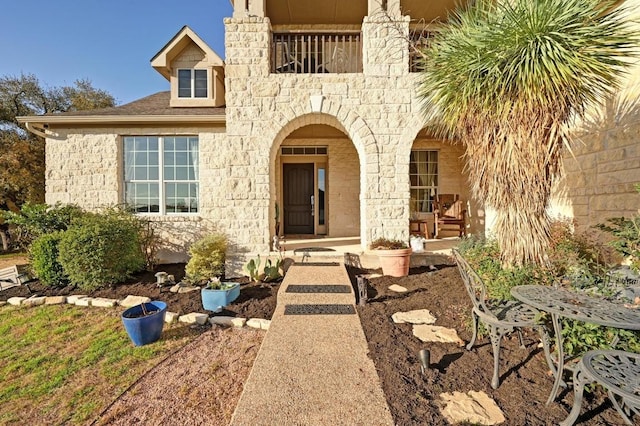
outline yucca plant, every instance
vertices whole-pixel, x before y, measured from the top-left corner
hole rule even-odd
[[[466,150],[466,165],[473,194],[478,200],[496,211],[495,235],[500,245],[502,261],[505,265],[519,265],[531,262],[543,264],[549,243],[549,219],[547,211],[552,185],[561,175],[563,147],[569,146],[571,124],[583,117],[586,111],[598,105],[617,89],[625,66],[625,58],[633,54],[639,39],[626,22],[626,9],[596,0],[477,0],[467,8],[453,13],[424,52],[424,70],[420,76],[418,92],[423,101],[423,109],[434,132],[444,138],[464,143]]]

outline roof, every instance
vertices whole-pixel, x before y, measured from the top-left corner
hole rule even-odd
[[[225,107],[170,107],[170,100],[171,95],[169,91],[163,91],[120,106],[93,110],[79,111],[73,111],[35,116],[29,116],[17,117],[20,122],[39,124],[72,124],[123,123],[150,123],[155,121],[168,122],[202,122],[209,121],[213,123],[223,123],[225,119]]]

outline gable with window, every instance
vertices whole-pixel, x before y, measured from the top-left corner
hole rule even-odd
[[[410,209],[412,213],[428,213],[433,212],[433,202],[436,197],[438,189],[438,151],[432,150],[412,150],[410,156]]]
[[[126,136],[124,140],[124,166],[125,202],[139,213],[172,214],[180,213],[185,214],[191,214],[199,212],[199,142],[197,136]]]

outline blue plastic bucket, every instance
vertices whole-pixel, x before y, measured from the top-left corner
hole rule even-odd
[[[123,324],[131,340],[135,346],[141,346],[155,342],[160,338],[164,324],[167,307],[167,303],[160,301],[153,301],[144,303],[144,307],[147,312],[156,311],[150,315],[142,316],[143,312],[142,305],[137,305],[129,308],[123,312],[121,316]]]
[[[238,298],[240,291],[240,283],[222,283],[232,286],[226,289],[211,289],[203,288],[201,291],[202,303],[205,310],[216,312],[220,310]]]

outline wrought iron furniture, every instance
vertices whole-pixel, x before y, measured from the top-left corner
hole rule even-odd
[[[434,206],[435,222],[435,237],[438,238],[442,226],[452,226],[457,227],[459,233],[459,237],[466,235],[466,209],[464,209],[464,203],[459,198],[458,194],[438,194],[436,198],[433,202]]]
[[[511,293],[513,297],[540,310],[550,313],[556,341],[556,349],[557,355],[555,360],[550,358],[546,361],[554,365],[551,369],[555,376],[554,384],[550,395],[547,404],[551,403],[555,398],[562,380],[565,364],[565,356],[563,347],[562,324],[560,320],[563,317],[604,326],[632,330],[640,330],[640,310],[630,309],[618,304],[561,288],[551,286],[533,285],[525,285],[512,288]]]
[[[569,416],[559,425],[564,426],[572,426],[580,413],[585,384],[596,382],[605,388],[614,407],[623,418],[626,424],[634,425],[629,417],[633,412],[636,416],[640,416],[640,354],[637,354],[614,350],[593,350],[583,355],[574,372],[573,378],[574,394],[574,403]]]
[[[517,301],[493,300],[488,300],[486,286],[482,280],[462,256],[456,248],[452,250],[461,276],[473,304],[472,314],[473,320],[473,336],[466,349],[471,350],[477,337],[478,325],[478,319],[489,327],[494,359],[494,369],[491,385],[494,390],[499,386],[499,362],[501,342],[503,335],[517,330],[522,349],[524,345],[520,328],[525,327],[536,329],[540,334],[544,349],[547,362],[550,363],[549,344],[548,336],[544,327],[536,323],[536,318],[539,313],[535,308]],[[551,369],[553,364],[549,364]]]

